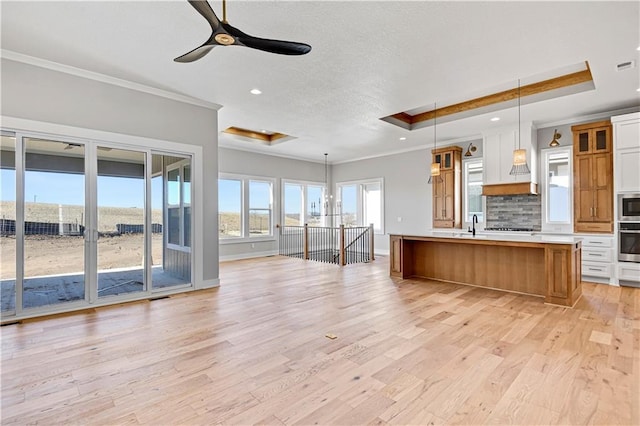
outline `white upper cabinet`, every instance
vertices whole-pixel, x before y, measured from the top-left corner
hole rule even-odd
[[[513,152],[518,146],[518,126],[514,127],[495,129],[483,134],[484,181],[484,184],[489,185],[519,182],[530,182],[537,183],[537,133],[531,122],[521,123],[521,133],[520,148],[526,150],[527,162],[531,173],[523,175],[514,176],[509,174],[513,161]]]
[[[614,182],[615,186],[615,192],[640,192],[640,113],[632,113],[610,118],[613,124],[614,150],[614,169],[616,174]]]

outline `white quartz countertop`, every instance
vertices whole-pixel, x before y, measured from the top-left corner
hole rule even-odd
[[[409,237],[420,237],[441,238],[467,240],[481,240],[496,241],[519,242],[543,243],[554,244],[574,244],[581,241],[582,238],[572,236],[554,235],[548,235],[537,233],[521,232],[497,232],[477,231],[475,237],[469,232],[438,230],[436,231],[428,231],[417,234],[406,235]]]

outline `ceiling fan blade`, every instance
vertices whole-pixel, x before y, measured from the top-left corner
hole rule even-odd
[[[220,25],[220,21],[215,13],[209,4],[206,0],[188,0],[192,7],[196,9],[209,23],[214,33],[219,29]]]
[[[211,7],[206,0],[188,0],[192,7],[197,11],[209,22],[212,29],[212,33],[209,39],[202,45],[185,54],[174,59],[174,61],[182,63],[195,61],[206,55],[211,49],[217,45],[229,46],[230,45],[240,45],[272,53],[287,55],[303,55],[311,52],[311,46],[305,43],[260,38],[249,35],[228,24],[226,20],[226,11],[224,20],[220,21]],[[225,1],[223,0],[223,10],[225,6]]]
[[[185,63],[192,62],[201,58],[211,51],[216,45],[210,44],[208,40],[206,43],[196,48],[189,52],[174,59],[175,62]]]
[[[297,42],[265,39],[246,35],[237,37],[238,42],[248,47],[272,53],[287,55],[303,55],[309,53],[311,50],[311,46],[307,44]]]

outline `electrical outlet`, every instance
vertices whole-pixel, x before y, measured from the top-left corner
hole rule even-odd
[[[251,243],[251,248],[254,249],[255,247],[255,243]]]
[[[402,217],[397,217],[397,222],[402,222]]]

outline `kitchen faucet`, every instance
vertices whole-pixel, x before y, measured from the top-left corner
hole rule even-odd
[[[472,232],[473,237],[474,236],[476,235],[476,231],[475,224],[479,223],[478,222],[478,218],[476,214],[475,213],[472,217],[472,229],[469,229],[468,232]]]

